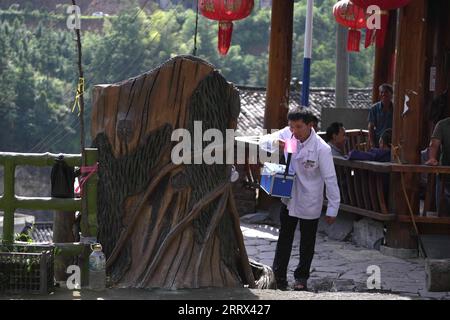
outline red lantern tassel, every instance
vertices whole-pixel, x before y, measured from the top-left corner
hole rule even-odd
[[[231,42],[233,27],[233,23],[230,21],[220,21],[219,23],[218,38],[218,50],[221,55],[226,55],[228,52]]]
[[[380,47],[380,48],[384,46],[386,35],[388,29],[389,19],[389,12],[387,11],[382,11],[381,14],[381,29],[377,30],[376,31],[376,47]]]
[[[375,30],[373,29],[366,29],[365,38],[365,48],[369,47],[370,45],[374,43],[375,39]]]
[[[348,51],[352,51],[359,52],[359,48],[360,44],[361,33],[359,30],[355,29],[349,29],[348,35],[347,48]]]

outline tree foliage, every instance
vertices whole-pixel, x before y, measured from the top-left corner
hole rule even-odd
[[[78,79],[76,63],[76,45],[73,32],[60,26],[65,26],[64,16],[58,18],[41,10],[38,24],[28,25],[25,18],[26,14],[14,11],[14,15],[10,12],[7,19],[0,20],[0,123],[3,132],[0,136],[0,151],[67,152],[79,152],[79,126],[76,112],[71,112]],[[180,1],[173,1],[168,10],[162,10],[153,3],[149,12],[139,9],[136,1],[119,15],[105,18],[102,32],[82,30],[83,51],[86,85],[86,114],[90,113],[91,103],[89,94],[94,84],[117,82],[140,74],[154,68],[175,55],[193,54],[196,14],[191,5],[183,6]],[[227,56],[221,57],[217,51],[217,38],[218,22],[198,16],[197,55],[215,65],[229,81],[242,85],[265,86],[267,81],[268,49],[271,12],[269,8],[259,8],[257,1],[255,9],[248,18],[235,22],[232,45]],[[335,83],[335,41],[336,25],[331,9],[335,0],[316,0],[314,12],[313,59],[311,74],[311,85],[317,87],[333,87]],[[294,15],[292,77],[301,78],[302,72],[303,48],[306,1],[295,1]],[[350,55],[350,86],[357,87],[371,86],[373,48]]]

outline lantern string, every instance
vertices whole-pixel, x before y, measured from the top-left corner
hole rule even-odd
[[[196,56],[197,48],[197,40],[198,28],[198,24],[199,6],[199,0],[197,0],[196,11],[196,21],[195,25],[194,40],[194,44],[193,55]]]

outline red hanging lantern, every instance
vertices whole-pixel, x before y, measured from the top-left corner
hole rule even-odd
[[[361,8],[352,3],[350,0],[342,0],[333,5],[333,13],[337,22],[342,25],[349,28],[347,46],[347,51],[359,51],[359,45],[361,36],[361,32],[358,30],[366,27],[365,11]]]
[[[366,11],[368,7],[373,5],[380,7],[380,14],[381,24],[380,29],[371,29],[367,28],[366,31],[365,46],[366,48],[372,44],[375,41],[377,47],[383,47],[384,45],[386,34],[388,28],[389,16],[389,10],[400,8],[407,5],[411,0],[352,0],[355,4],[361,7]]]
[[[199,10],[204,17],[214,20],[219,21],[218,42],[218,50],[221,55],[226,55],[229,49],[231,42],[233,27],[233,21],[242,19],[248,16],[252,11],[254,4],[254,0],[200,0],[199,5]]]

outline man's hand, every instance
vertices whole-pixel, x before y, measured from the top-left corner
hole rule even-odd
[[[332,224],[336,221],[336,217],[326,216],[325,217],[325,221],[328,222],[326,223],[330,225]]]
[[[439,163],[437,159],[438,157],[438,152],[440,148],[441,144],[441,140],[434,138],[432,138],[430,144],[428,148],[429,160],[425,162],[426,165],[430,165],[435,166]]]
[[[438,159],[430,158],[429,160],[424,163],[427,165],[435,166],[439,164],[440,163],[436,160]]]

